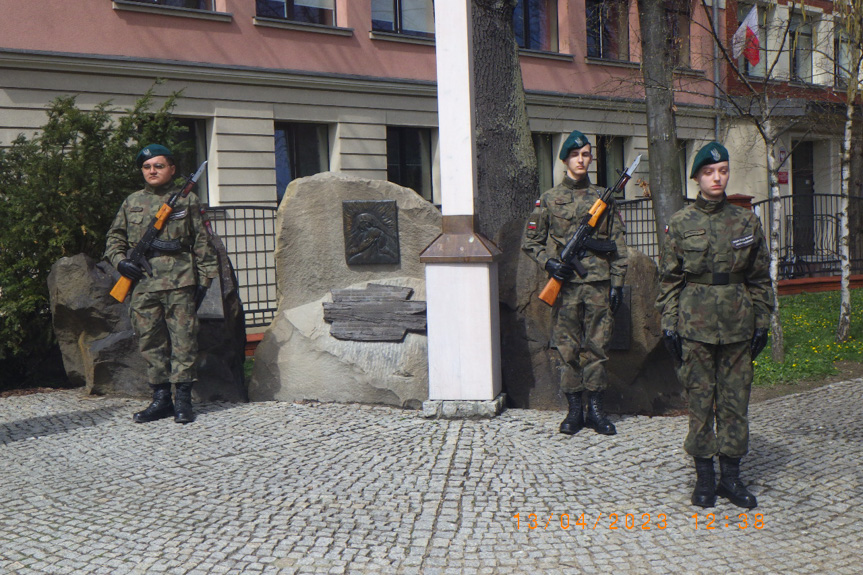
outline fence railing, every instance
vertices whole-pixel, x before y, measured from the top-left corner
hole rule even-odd
[[[834,194],[792,194],[780,198],[778,203],[780,228],[779,233],[780,279],[794,279],[804,277],[818,277],[839,275],[841,271],[839,253],[840,230],[839,219],[841,196]],[[863,214],[863,198],[849,197],[849,226],[852,233],[850,240],[851,252],[851,274],[863,273],[863,255],[854,242],[855,231],[860,229],[860,219]],[[761,218],[766,232],[770,227],[774,205],[769,199],[753,203],[753,208]]]
[[[278,303],[275,266],[276,207],[254,206],[220,206],[207,209],[215,231],[222,237],[235,268],[246,317],[246,325],[250,327],[266,326],[274,319]],[[782,279],[838,275],[838,229],[839,195],[803,194],[782,197],[780,203],[780,275]],[[627,243],[658,262],[659,242],[656,231],[651,197],[620,201],[616,204],[627,227]],[[863,198],[850,198],[851,230],[860,230],[863,213]],[[756,213],[761,217],[765,230],[769,230],[770,202],[766,200],[753,204]],[[852,274],[863,274],[863,246],[859,251],[852,248]]]
[[[207,207],[207,213],[215,231],[222,239],[233,265],[239,286],[239,292],[245,315],[246,327],[267,326],[274,319],[278,303],[275,266],[276,216],[277,208],[256,206],[232,206]]]

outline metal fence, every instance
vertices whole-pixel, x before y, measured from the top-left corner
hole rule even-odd
[[[652,198],[647,197],[630,200],[617,201],[616,204],[619,212],[626,225],[626,239],[627,245],[637,249],[658,263],[660,247],[653,212]]]
[[[276,208],[256,206],[224,206],[207,208],[214,230],[222,237],[235,268],[248,327],[267,326],[274,319],[278,303],[275,267]],[[780,235],[780,278],[785,279],[834,275],[838,275],[838,227],[839,195],[803,194],[782,197],[780,203],[782,213]],[[628,244],[658,262],[659,250],[651,197],[617,202],[617,206],[626,224]],[[766,200],[752,204],[767,230],[769,226],[771,204]],[[860,230],[861,223],[855,220],[853,214],[863,214],[863,198],[851,198],[852,230]],[[863,258],[854,259],[852,250],[852,273],[863,273]]]
[[[839,218],[841,196],[833,194],[793,194],[779,198],[778,207],[780,213],[779,248],[780,260],[780,278],[785,279],[840,275],[839,242],[840,233]],[[860,228],[860,215],[863,211],[863,198],[851,197],[849,201],[849,226],[852,234],[851,243],[851,274],[863,273],[863,261],[854,246],[853,237]],[[769,199],[753,203],[753,207],[764,223],[765,230],[769,229],[774,205]]]
[[[222,239],[233,265],[238,280],[240,297],[243,303],[246,327],[268,326],[274,318],[278,303],[275,268],[276,214],[277,208],[256,206],[207,207],[207,213],[215,231]]]

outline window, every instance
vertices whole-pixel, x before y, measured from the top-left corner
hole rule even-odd
[[[666,17],[669,31],[668,44],[668,51],[673,65],[688,68],[690,64],[690,15],[689,4],[684,0],[666,0]]]
[[[685,198],[687,197],[688,181],[686,167],[687,169],[687,151],[690,146],[687,140],[678,140],[678,144],[679,148],[678,153],[678,165],[681,177],[681,188],[682,194]]]
[[[432,180],[432,168],[431,130],[424,128],[396,127],[387,127],[387,179],[391,182],[412,189],[429,201],[433,199]]]
[[[178,123],[186,129],[177,136],[178,144],[174,150],[177,169],[176,177],[185,177],[193,174],[203,161],[207,159],[206,134],[205,120],[178,118]],[[198,181],[195,192],[203,203],[208,201],[208,185],[206,169]]]
[[[846,88],[854,65],[852,61],[852,46],[847,35],[838,29],[834,38],[834,80],[837,87]]]
[[[532,133],[532,139],[537,162],[539,186],[539,192],[552,188],[554,184],[553,172],[554,166],[554,150],[552,146],[552,135],[545,133]]]
[[[628,3],[624,0],[586,0],[587,38],[587,53],[588,57],[625,61],[629,61],[629,18]]]
[[[594,153],[597,163],[597,185],[605,187],[613,186],[626,168],[624,165],[624,140],[622,137],[604,136],[598,136],[596,149]],[[615,196],[615,199],[623,199],[623,190]]]
[[[131,0],[131,1],[154,5],[166,6],[210,11],[214,10],[213,5],[213,0]]]
[[[328,125],[322,124],[300,123],[285,123],[277,122],[274,127],[276,182],[277,200],[280,202],[289,183],[294,179],[313,175],[329,169]]]
[[[415,36],[434,37],[434,19],[433,0],[372,0],[372,31],[390,32]]]
[[[558,35],[557,0],[518,0],[514,13],[514,28],[517,42],[520,48],[553,52],[558,51]]]
[[[792,14],[789,30],[789,41],[791,49],[791,67],[792,79],[808,83],[813,82],[813,29],[811,21],[801,14]]]
[[[317,24],[329,26],[335,26],[335,0],[256,0],[256,13],[257,17],[284,19],[294,22]]]
[[[766,26],[762,23],[766,22],[765,16],[761,7],[758,8],[758,21],[759,23],[758,36],[760,57],[759,62],[756,66],[751,66],[744,56],[741,55],[739,66],[743,73],[749,76],[762,78],[767,74],[766,41]],[[752,5],[746,5],[740,4],[738,7],[738,27],[752,9]]]

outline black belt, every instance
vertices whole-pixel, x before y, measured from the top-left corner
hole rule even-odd
[[[707,272],[700,274],[694,274],[686,273],[686,282],[708,285],[720,285],[739,284],[745,282],[745,274],[741,272]]]
[[[171,251],[167,251],[151,248],[147,253],[147,257],[172,256],[177,256],[181,254],[188,253],[190,250]]]

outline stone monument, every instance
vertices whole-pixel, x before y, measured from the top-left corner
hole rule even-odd
[[[257,348],[248,397],[254,401],[278,400],[285,401],[307,400],[373,403],[419,408],[428,395],[427,337],[423,328],[399,330],[397,338],[345,336],[394,331],[359,329],[356,322],[392,322],[383,318],[386,314],[372,313],[377,305],[382,308],[404,309],[409,316],[423,311],[426,297],[423,265],[419,261],[419,253],[441,233],[441,215],[435,207],[413,191],[382,180],[367,180],[330,172],[292,181],[278,210],[276,248],[277,285],[280,298],[277,314]],[[368,304],[360,312],[334,305],[334,299],[370,299],[369,292],[403,293],[402,303],[389,305]],[[354,326],[335,326],[325,320],[325,307],[340,318],[353,320]]]

